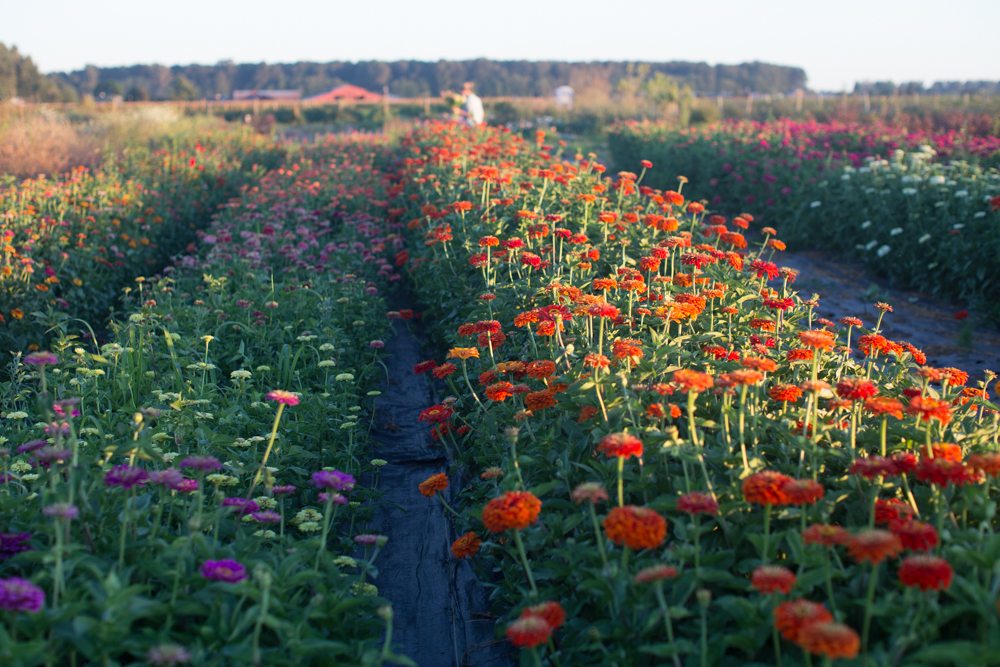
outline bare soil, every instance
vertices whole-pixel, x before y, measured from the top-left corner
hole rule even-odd
[[[820,251],[789,252],[774,258],[778,264],[801,272],[793,286],[806,299],[812,292],[821,295],[816,315],[836,321],[843,316],[860,317],[868,327],[873,326],[879,315],[873,304],[877,301],[889,303],[894,309],[883,320],[884,335],[896,341],[908,341],[926,353],[929,366],[960,368],[970,374],[970,386],[982,378],[984,369],[1000,371],[1000,334],[997,330],[976,325],[974,311],[967,319],[959,320],[954,316],[963,306],[941,301],[925,294],[887,288],[884,282],[872,277],[864,268],[840,257]]]

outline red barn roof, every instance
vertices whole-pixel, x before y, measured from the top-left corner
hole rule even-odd
[[[348,84],[344,84],[324,93],[308,98],[307,101],[314,102],[334,102],[345,101],[368,102],[377,102],[382,101],[383,97],[381,94],[375,93],[354,85]]]

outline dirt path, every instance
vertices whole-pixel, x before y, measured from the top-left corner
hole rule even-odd
[[[923,294],[887,288],[862,268],[824,252],[786,252],[774,258],[778,264],[796,269],[801,272],[793,287],[807,298],[812,291],[820,295],[820,306],[816,312],[819,316],[835,320],[844,316],[859,316],[868,327],[874,325],[878,314],[872,305],[877,301],[884,301],[893,306],[894,312],[887,314],[883,324],[886,336],[894,340],[907,341],[924,351],[928,358],[928,364],[937,367],[955,367],[970,373],[970,387],[982,378],[984,369],[1000,371],[1000,331],[973,327],[971,319],[960,321],[953,316],[959,307],[945,303]]]
[[[450,470],[444,450],[431,442],[428,428],[417,420],[420,411],[435,402],[427,376],[413,374],[413,366],[427,357],[421,354],[420,339],[404,321],[394,321],[394,335],[386,344],[389,381],[375,405],[374,455],[390,462],[380,470],[378,488],[383,494],[369,529],[390,538],[377,560],[379,593],[393,604],[395,623],[393,650],[414,660],[419,667],[505,666],[511,664],[504,644],[494,641],[494,619],[487,614],[486,595],[467,561],[458,561],[450,555],[449,545],[457,537],[440,503],[419,493],[418,484],[435,473]],[[448,471],[451,485],[445,493],[453,507],[455,492],[463,483],[457,471]]]

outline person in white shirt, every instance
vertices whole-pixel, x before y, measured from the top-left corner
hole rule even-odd
[[[464,108],[463,112],[466,122],[469,126],[478,126],[484,124],[485,116],[482,100],[474,92],[474,84],[466,81],[463,85],[462,95],[464,99]]]

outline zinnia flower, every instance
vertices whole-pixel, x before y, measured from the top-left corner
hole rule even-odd
[[[711,494],[700,492],[690,492],[679,497],[677,501],[676,507],[678,511],[684,512],[693,516],[697,514],[717,515],[719,508],[718,503]]]
[[[845,658],[849,659],[857,656],[860,646],[860,640],[858,634],[850,627],[837,622],[827,621],[807,625],[800,631],[797,643],[807,652],[816,655],[821,655],[830,659]]]
[[[419,484],[419,490],[421,494],[427,497],[432,497],[438,492],[447,489],[449,482],[447,475],[443,472],[434,474],[429,477]]]
[[[19,553],[31,550],[29,542],[31,538],[31,534],[27,532],[19,533],[0,533],[0,561],[10,558]]]
[[[536,616],[529,616],[516,619],[507,629],[506,634],[511,643],[520,648],[531,648],[546,643],[551,636],[552,628],[543,618]]]
[[[21,612],[36,613],[41,610],[44,605],[45,599],[44,591],[30,581],[16,577],[0,579],[0,610],[15,612]]]
[[[565,621],[566,616],[565,612],[560,603],[553,601],[548,601],[527,608],[522,611],[520,618],[535,617],[545,620],[553,631],[562,626]]]
[[[784,489],[786,484],[794,480],[790,477],[775,471],[765,470],[746,477],[742,484],[742,492],[746,501],[752,504],[765,505],[783,505],[789,502],[788,496]]]
[[[825,491],[824,487],[817,481],[810,479],[792,479],[783,484],[781,489],[785,494],[787,498],[787,503],[794,506],[809,505],[816,503],[824,497]]]
[[[850,535],[847,530],[840,526],[828,524],[813,524],[806,528],[802,533],[804,543],[809,544],[816,544],[829,547],[842,544],[846,542]]]
[[[889,522],[889,528],[900,540],[904,548],[914,551],[929,551],[937,546],[939,542],[939,538],[936,528],[932,525],[925,522],[914,520],[899,520]]]
[[[690,369],[681,369],[674,372],[672,378],[674,383],[684,392],[702,392],[712,388],[715,385],[711,375],[698,371]]]
[[[148,480],[149,474],[142,468],[130,466],[126,464],[122,464],[114,467],[104,475],[104,481],[105,485],[110,486],[117,486],[124,489],[130,489],[136,486],[143,486]]]
[[[896,557],[902,550],[903,546],[899,538],[891,532],[880,529],[868,529],[852,535],[848,538],[846,545],[848,552],[852,558],[859,562],[868,562],[875,566],[887,558]]]
[[[300,397],[295,393],[283,390],[272,390],[264,396],[269,400],[270,400],[282,405],[291,406],[297,406],[300,402]]]
[[[899,568],[898,575],[900,582],[906,586],[919,588],[923,591],[934,590],[945,590],[949,588],[953,577],[953,569],[947,561],[941,558],[929,555],[913,555],[905,558]]]
[[[648,583],[674,578],[678,575],[678,571],[676,567],[661,564],[648,567],[641,570],[634,576],[634,581],[639,584]]]
[[[786,568],[779,566],[774,566],[764,565],[755,569],[751,578],[751,584],[754,589],[763,594],[769,594],[777,592],[785,594],[790,593],[796,582],[796,575]]]
[[[629,505],[613,508],[604,520],[603,525],[608,538],[616,544],[626,546],[634,550],[659,547],[665,539],[667,528],[667,523],[665,519],[652,509]]]
[[[641,457],[643,453],[643,443],[636,437],[626,433],[616,433],[605,436],[601,441],[597,449],[609,457],[616,457],[627,458],[631,456]]]
[[[499,497],[490,500],[484,508],[482,518],[486,528],[492,532],[502,532],[509,529],[523,529],[536,522],[541,509],[542,503],[534,494],[524,491],[510,491]]]
[[[222,560],[210,560],[206,561],[201,565],[200,570],[201,575],[205,578],[214,581],[220,581],[230,583],[236,583],[247,578],[247,572],[245,566],[237,561],[230,559],[224,559]]]
[[[480,538],[475,532],[469,531],[458,538],[451,544],[451,552],[456,559],[463,559],[471,557],[478,553],[482,543]]]
[[[608,495],[604,488],[598,483],[594,482],[587,482],[579,485],[572,491],[571,496],[574,503],[579,504],[586,502],[594,504],[608,500]]]
[[[785,639],[797,643],[801,633],[806,627],[815,624],[833,621],[832,615],[822,604],[803,599],[796,599],[781,603],[774,611],[774,625]]]
[[[335,491],[349,491],[353,489],[356,483],[355,478],[348,473],[335,470],[331,471],[326,470],[323,470],[312,473],[311,480],[314,486],[318,488],[327,489]]]

